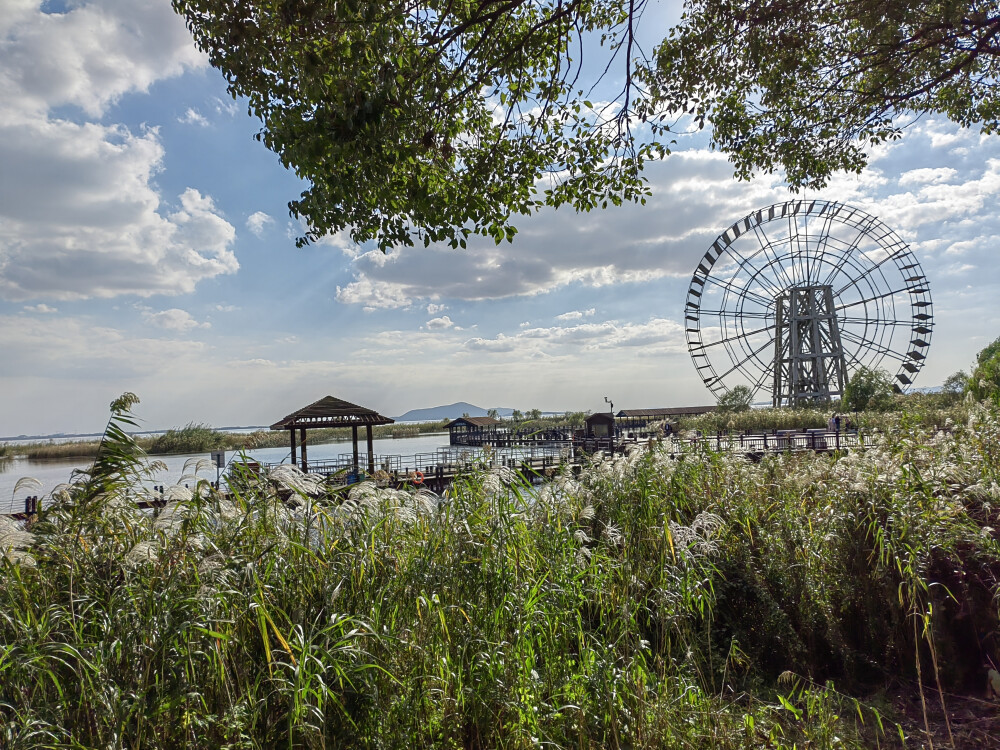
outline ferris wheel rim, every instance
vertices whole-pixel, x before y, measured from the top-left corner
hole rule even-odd
[[[688,288],[684,310],[685,337],[689,354],[702,382],[718,397],[730,389],[725,380],[735,372],[752,382],[755,394],[765,387],[774,362],[761,356],[776,339],[766,333],[773,328],[773,294],[795,286],[827,284],[833,288],[838,321],[843,319],[844,353],[852,368],[862,364],[876,368],[889,358],[896,370],[892,377],[897,391],[910,386],[923,367],[933,328],[933,307],[929,286],[918,259],[905,241],[876,216],[843,202],[816,200],[790,200],[751,211],[719,234],[699,261]],[[786,219],[789,234],[785,239],[768,240],[767,224]],[[724,258],[738,267],[727,279],[717,279],[713,272]],[[718,340],[705,341],[702,319],[706,316],[721,332]],[[713,309],[702,306],[713,285],[723,294]],[[747,251],[733,246],[750,233],[757,240]],[[727,357],[716,357],[723,366],[717,369],[709,350],[722,348]],[[910,342],[895,341],[904,325],[911,329]],[[845,227],[854,233],[846,243],[833,231]],[[735,283],[746,268],[755,270],[740,288]],[[822,219],[819,233],[809,234],[809,221]],[[859,248],[872,245],[879,251],[874,255]],[[798,220],[804,221],[804,232],[799,233]]]

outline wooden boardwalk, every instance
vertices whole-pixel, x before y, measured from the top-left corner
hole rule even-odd
[[[571,440],[530,439],[513,445],[504,435],[504,445],[456,446],[433,453],[374,456],[375,473],[371,476],[355,467],[353,454],[344,454],[335,459],[310,462],[310,472],[326,476],[332,487],[344,487],[366,479],[377,479],[396,487],[423,486],[440,494],[457,478],[473,471],[506,468],[520,472],[530,480],[545,480],[566,464],[581,470],[590,456],[620,454],[632,448],[648,448],[660,440],[632,433],[633,437],[611,438],[577,437]],[[854,431],[800,430],[778,430],[767,433],[700,435],[688,437],[670,436],[674,457],[691,452],[709,451],[735,453],[756,461],[766,454],[802,452],[822,453],[863,449],[872,443],[875,436]],[[35,514],[39,498],[35,496],[24,500],[24,512],[6,514],[17,519],[26,519]],[[236,472],[260,473],[281,464],[254,463],[237,465]],[[137,505],[144,510],[164,507],[168,500],[154,497]],[[361,454],[360,466],[368,466],[368,454]]]

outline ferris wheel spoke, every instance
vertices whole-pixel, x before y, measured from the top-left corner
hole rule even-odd
[[[775,324],[764,328],[757,329],[753,331],[738,333],[719,340],[703,344],[692,348],[693,351],[699,351],[722,344],[730,343],[742,339],[748,339],[754,336],[775,329]]]
[[[764,307],[770,306],[773,302],[761,296],[746,289],[740,289],[729,284],[718,280],[710,276],[705,280],[733,293],[738,297],[744,297],[755,300]]]
[[[720,380],[740,368],[769,346],[773,345],[774,341],[774,337],[772,337],[765,344],[759,347],[743,359],[736,363],[728,370],[715,378],[716,381]]]
[[[900,240],[896,240],[891,247],[891,251],[886,249],[886,256],[879,261],[875,262],[858,277],[850,281],[840,290],[834,293],[838,294],[861,279],[872,274],[873,272],[878,271],[881,273],[882,266],[889,261],[897,259],[910,253],[909,248]],[[914,282],[918,281],[915,277]]]
[[[866,297],[858,300],[834,307],[835,311],[838,311],[859,305],[873,302],[908,291],[904,288],[890,291],[870,297]]]
[[[774,244],[768,237],[763,228],[759,225],[754,225],[754,232],[765,258],[770,258],[770,264],[776,268],[775,275],[775,281],[786,288],[793,285],[793,284],[780,257],[774,249]],[[778,292],[783,291],[778,288]],[[778,272],[780,272],[781,279]]]
[[[756,319],[770,319],[774,317],[773,313],[761,312],[730,310],[708,310],[699,308],[699,312],[703,315],[708,316],[713,316],[737,319],[749,318]]]
[[[773,365],[772,368],[767,368],[763,369],[759,378],[754,383],[753,388],[753,392],[755,395],[763,385],[765,381],[773,376]]]
[[[838,274],[843,272],[845,263],[853,258],[860,247],[860,243],[866,236],[868,225],[873,225],[875,218],[870,216],[861,226],[855,227],[857,234],[851,244],[841,250],[838,254],[840,259],[838,263],[834,264],[834,267],[824,280],[822,285],[829,285]],[[845,285],[845,289],[850,286],[852,281]],[[855,277],[851,277],[853,282]],[[835,295],[840,292],[835,292]]]
[[[912,326],[913,320],[886,319],[880,319],[864,318],[860,317],[838,316],[837,320],[839,325],[870,325],[874,323],[887,326]]]
[[[753,279],[759,279],[761,275],[768,266],[767,262],[763,267],[757,266],[752,260],[737,250],[733,246],[729,246],[728,251],[739,263],[741,270],[749,268],[755,272],[748,278]],[[764,282],[758,282],[765,286],[767,292],[774,294],[780,293],[781,289],[764,276]],[[765,261],[767,260],[765,252]]]
[[[883,345],[877,344],[871,340],[867,340],[855,334],[845,331],[841,331],[841,335],[856,343],[860,346],[869,351],[874,351],[884,356],[892,358],[900,362],[906,362],[908,357]],[[854,358],[859,360],[859,357]]]
[[[818,284],[819,280],[819,276],[825,259],[831,233],[833,220],[836,212],[831,210],[824,213],[822,227],[816,247],[817,253],[810,264],[809,273],[808,275],[810,284]]]

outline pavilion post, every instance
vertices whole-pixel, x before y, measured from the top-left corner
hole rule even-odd
[[[302,462],[301,466],[303,473],[308,473],[307,453],[306,427],[301,427],[300,432],[301,456]]]
[[[373,449],[373,429],[371,424],[366,424],[368,460],[368,468],[369,474],[374,474],[375,469]]]
[[[290,435],[291,454],[290,455],[292,465],[295,465],[297,462],[296,441],[295,428],[293,427],[289,429]]]
[[[356,423],[352,427],[353,458],[354,471],[357,472],[359,467],[358,431]]]

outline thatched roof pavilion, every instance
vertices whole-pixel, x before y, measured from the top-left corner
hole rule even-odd
[[[374,464],[372,427],[376,425],[391,424],[395,420],[381,415],[374,411],[331,396],[327,396],[288,415],[270,426],[270,430],[288,430],[290,434],[291,450],[291,463],[297,463],[296,452],[296,430],[299,431],[301,450],[301,467],[304,472],[308,472],[306,431],[310,428],[352,427],[354,467],[357,471],[359,461],[358,438],[358,426],[365,426],[367,434],[368,464],[368,472],[374,472]]]

